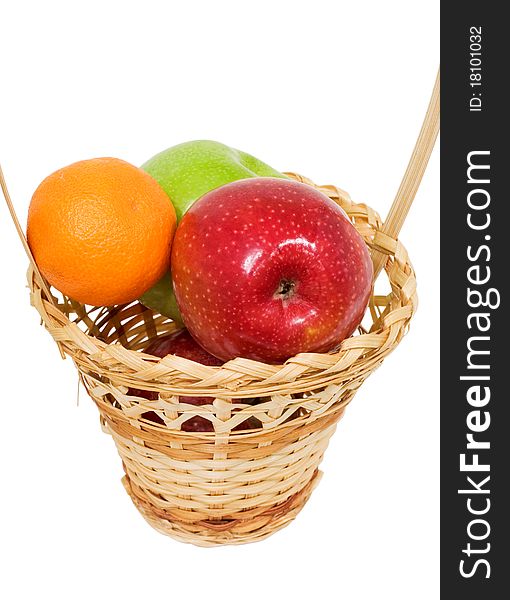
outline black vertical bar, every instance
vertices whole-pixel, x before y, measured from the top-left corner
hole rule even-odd
[[[508,107],[503,107],[510,54],[504,33],[503,3],[490,1],[444,2],[441,11],[442,96],[441,103],[441,583],[441,597],[486,600],[510,597],[507,580],[510,575],[509,529],[510,445],[509,392],[504,380],[505,372],[510,373],[510,350],[505,342],[510,330],[506,306],[510,268],[510,220],[505,209],[510,206],[509,191],[503,189],[505,176],[510,176],[510,154],[502,139],[510,133]]]

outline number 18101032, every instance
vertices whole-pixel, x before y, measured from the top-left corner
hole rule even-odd
[[[469,30],[469,82],[472,92],[469,104],[470,112],[480,112],[482,109],[482,26],[471,26]]]

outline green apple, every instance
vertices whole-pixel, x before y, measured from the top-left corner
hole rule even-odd
[[[238,180],[256,177],[270,177],[285,178],[287,177],[258,159],[246,153],[217,142],[208,140],[200,140],[183,143],[172,147],[156,155],[143,164],[141,168],[151,175],[160,185],[169,197],[176,211],[178,222],[193,203],[206,193],[221,186]],[[182,321],[173,292],[170,273],[166,275],[140,298],[141,303],[165,316],[169,316],[178,322]]]
[[[162,315],[172,318],[172,320],[182,325],[182,320],[173,290],[172,282],[170,272],[167,272],[154,286],[141,296],[140,301],[143,305],[154,310]]]
[[[204,194],[225,184],[242,179],[256,177],[277,177],[284,178],[285,176],[251,155],[214,141],[204,140],[183,143],[168,149],[156,155],[143,164],[141,168],[151,175],[160,185],[168,195],[176,211],[178,222],[193,203]]]

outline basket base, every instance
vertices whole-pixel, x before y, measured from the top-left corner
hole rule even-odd
[[[179,541],[202,547],[210,547],[222,545],[237,545],[261,541],[286,526],[296,517],[308,500],[312,492],[322,477],[322,471],[316,470],[310,480],[304,488],[292,496],[285,502],[244,521],[220,523],[207,522],[189,523],[176,522],[155,512],[154,508],[135,493],[130,480],[127,474],[122,478],[122,482],[133,503],[144,518],[154,529]]]

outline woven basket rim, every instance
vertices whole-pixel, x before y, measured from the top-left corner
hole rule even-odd
[[[29,268],[28,279],[32,303],[41,315],[43,322],[58,344],[62,354],[71,356],[78,366],[88,372],[114,374],[117,382],[126,386],[134,385],[147,390],[156,389],[164,393],[194,396],[199,395],[232,398],[245,396],[250,393],[283,393],[301,383],[303,392],[338,381],[348,372],[372,370],[401,339],[417,306],[415,274],[405,249],[401,242],[382,233],[382,222],[378,214],[367,205],[354,203],[346,192],[335,186],[328,185],[318,186],[303,176],[288,171],[287,176],[316,188],[339,204],[345,211],[372,251],[377,250],[387,256],[384,268],[392,290],[387,296],[372,295],[368,309],[374,323],[371,329],[345,339],[334,353],[300,353],[281,364],[275,365],[244,358],[235,358],[220,366],[207,366],[172,354],[160,359],[138,350],[131,350],[119,343],[107,343],[90,332],[83,331],[77,324],[95,310],[104,313],[110,309],[81,307],[82,315],[77,321],[69,318],[68,313],[82,306],[66,297],[60,299],[52,289],[53,302],[47,299],[32,267]],[[118,311],[138,311],[140,318],[148,309],[137,303],[112,308]]]

